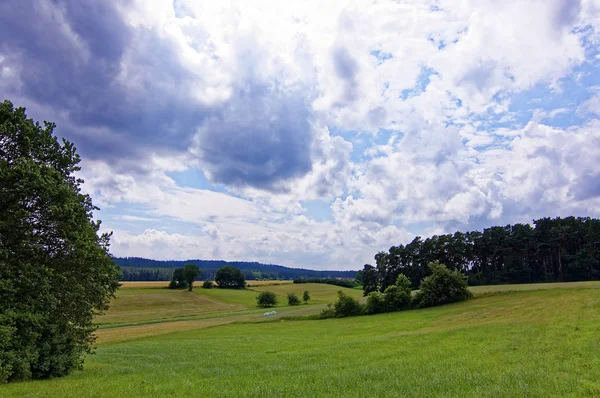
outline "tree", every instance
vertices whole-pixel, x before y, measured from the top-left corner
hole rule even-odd
[[[225,266],[218,269],[215,276],[215,281],[219,286],[221,288],[245,288],[245,279],[243,273],[237,268],[233,266]]]
[[[177,268],[173,270],[172,278],[168,287],[172,289],[182,288],[186,288],[187,284],[184,273],[184,268]]]
[[[304,291],[303,296],[303,301],[304,301],[306,305],[310,299],[309,291]]]
[[[378,291],[378,272],[376,268],[369,264],[365,264],[362,272],[363,286],[363,295],[366,296],[373,291]]]
[[[362,307],[358,301],[352,297],[347,295],[343,291],[339,290],[338,293],[338,300],[334,304],[334,310],[337,317],[354,316],[362,314]]]
[[[183,277],[188,287],[188,291],[192,291],[193,285],[194,280],[200,275],[200,269],[194,264],[187,264],[184,266],[183,273]]]
[[[299,298],[296,294],[292,292],[287,294],[288,301],[288,305],[293,306],[299,305],[301,302]]]
[[[90,352],[95,341],[93,316],[105,311],[118,286],[119,271],[109,253],[110,234],[99,234],[100,222],[93,219],[94,206],[90,197],[81,192],[82,180],[75,177],[80,159],[73,144],[66,140],[58,141],[54,134],[55,124],[47,122],[42,126],[27,118],[24,107],[15,109],[10,101],[4,101],[0,106],[0,382],[62,376],[82,366],[85,354]]]
[[[213,287],[213,282],[209,280],[207,280],[203,282],[203,286],[201,287],[209,289]]]
[[[420,289],[416,296],[415,301],[419,307],[427,307],[441,305],[454,302],[466,300],[472,296],[471,292],[468,289],[467,278],[457,270],[451,271],[443,264],[436,261],[429,263],[432,274],[424,279],[421,284]]]
[[[257,297],[257,304],[261,307],[266,307],[264,308],[271,307],[277,305],[278,301],[277,297],[274,292],[269,291],[265,291],[260,293]]]
[[[377,291],[373,291],[368,294],[366,303],[365,308],[365,313],[370,315],[385,312],[386,310],[386,305],[384,299],[384,295]]]

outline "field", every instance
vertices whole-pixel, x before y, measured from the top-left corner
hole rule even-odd
[[[545,397],[550,396],[600,396],[600,282],[475,287],[476,298],[466,302],[434,308],[352,318],[320,320],[289,320],[283,317],[267,320],[249,299],[256,296],[257,291],[239,291],[226,299],[226,290],[195,289],[193,293],[147,288],[123,289],[108,314],[99,319],[99,345],[95,355],[88,357],[84,370],[63,378],[44,381],[19,383],[0,386],[0,397],[157,396],[251,396],[255,397],[336,396],[354,397],[373,396]],[[311,305],[276,308],[280,315],[299,315],[317,312],[340,288],[334,286],[301,284],[255,288],[272,290],[282,296],[288,292],[309,290],[316,301]],[[162,303],[169,295],[173,301],[168,307]],[[137,306],[131,298],[137,297],[142,304]],[[361,291],[344,289],[359,295]],[[171,306],[182,306],[175,312]]]

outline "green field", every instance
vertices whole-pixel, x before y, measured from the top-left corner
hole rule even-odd
[[[268,322],[244,294],[254,297],[258,292],[235,292],[228,298],[222,297],[229,291],[196,289],[192,294],[164,289],[124,289],[118,293],[123,302],[137,295],[147,309],[142,311],[133,304],[115,304],[105,317],[96,354],[88,357],[84,370],[60,379],[0,385],[1,397],[162,396],[251,396],[255,397],[338,396],[352,397],[387,396],[508,397],[600,396],[600,282],[579,284],[525,285],[473,288],[477,297],[466,302],[434,308],[352,318],[320,320],[291,320],[277,318]],[[189,315],[188,309],[208,298],[225,307],[213,314],[199,309],[190,319],[176,320]],[[276,308],[283,315],[313,314],[325,305],[318,304]],[[190,306],[176,314],[155,300],[163,294]],[[333,293],[317,292],[317,286],[297,285],[298,291],[310,290],[322,303],[333,297],[339,288],[331,286]],[[135,326],[113,327],[127,318],[127,311],[139,319],[144,312],[144,320]],[[282,295],[295,285],[265,287]],[[230,305],[244,307],[239,311],[231,311]],[[152,306],[157,308],[154,317],[150,315]]]

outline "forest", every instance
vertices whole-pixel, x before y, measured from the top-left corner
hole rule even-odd
[[[596,280],[600,279],[600,220],[587,217],[568,217],[566,218],[543,218],[533,221],[533,224],[519,224],[490,227],[482,231],[457,232],[453,234],[439,235],[424,239],[417,237],[410,243],[391,247],[388,252],[380,252],[375,255],[375,266],[366,264],[359,275],[363,282],[365,295],[372,291],[383,291],[394,284],[398,275],[402,273],[409,278],[414,288],[418,288],[422,280],[430,274],[427,263],[438,260],[452,270],[458,270],[467,276],[469,285],[507,284]]]
[[[258,263],[259,262],[230,262],[218,260],[204,260],[164,261],[133,257],[122,258],[114,257],[115,263],[121,267],[122,281],[147,281],[170,280],[174,269],[183,267],[187,262],[197,265],[202,270],[197,280],[214,280],[217,271],[220,267],[230,265],[239,268],[242,272],[246,280],[312,278],[344,278],[351,279],[355,277],[357,271],[321,271],[287,267],[279,265]]]

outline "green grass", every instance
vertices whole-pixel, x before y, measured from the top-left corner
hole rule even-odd
[[[160,320],[201,314],[222,312],[239,311],[247,308],[246,306],[230,301],[217,300],[207,295],[200,295],[184,290],[175,290],[163,288],[130,288],[119,290],[115,299],[112,300],[109,311],[95,320],[98,325],[103,325]]]
[[[96,354],[87,359],[85,370],[60,379],[0,385],[1,397],[57,397],[216,396],[290,397],[303,396],[359,397],[398,396],[497,397],[600,396],[600,289],[589,286],[501,293],[446,306],[381,315],[316,321],[281,321],[250,323],[253,319],[240,318],[241,323],[208,327],[117,343],[100,345]],[[310,310],[312,306],[301,306],[300,310]]]
[[[279,302],[279,306],[287,305],[287,294],[292,292],[297,294],[302,301],[302,295],[305,290],[308,290],[311,298],[309,303],[314,304],[326,304],[335,301],[337,298],[337,292],[340,290],[353,297],[359,299],[363,298],[362,290],[351,289],[327,284],[311,283],[305,284],[292,284],[269,286],[254,287],[251,289],[258,291],[272,291],[278,296]]]

